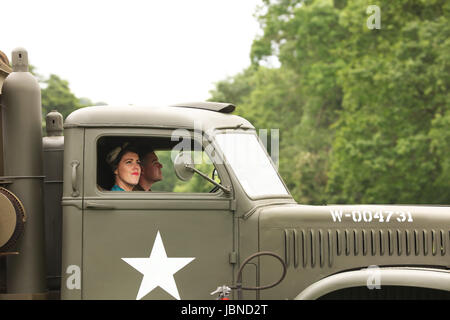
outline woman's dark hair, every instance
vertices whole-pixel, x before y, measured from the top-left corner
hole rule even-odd
[[[139,153],[136,147],[128,144],[129,143],[126,143],[121,146],[117,147],[110,152],[107,156],[106,160],[110,166],[113,172],[117,169],[119,163],[122,158],[126,153],[131,152],[135,153],[139,155]]]

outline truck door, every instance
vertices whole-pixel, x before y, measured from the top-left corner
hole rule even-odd
[[[172,130],[132,129],[86,129],[83,217],[82,288],[82,299],[212,299],[210,293],[220,285],[232,283],[233,268],[229,261],[230,254],[233,250],[233,218],[231,208],[232,196],[227,196],[221,191],[211,192],[173,192],[168,190],[157,192],[157,183],[152,188],[152,192],[131,192],[109,191],[99,184],[98,178],[104,152],[100,149],[108,147],[107,143],[102,145],[102,138],[109,137],[109,141],[114,141],[115,136],[121,142],[125,139],[142,142],[146,139],[165,138],[170,141]],[[163,169],[163,182],[169,183],[173,177],[171,163],[165,163]],[[217,164],[216,168],[224,184],[231,185],[224,167]],[[209,190],[215,186],[211,184]]]

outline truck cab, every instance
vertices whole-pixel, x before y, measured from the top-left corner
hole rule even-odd
[[[81,290],[68,290],[66,285],[62,287],[62,298],[107,299],[134,299],[144,276],[125,261],[129,258],[148,258],[158,243],[162,244],[168,259],[183,258],[193,260],[174,275],[178,290],[169,293],[160,286],[147,294],[140,292],[138,298],[168,299],[172,298],[195,299],[208,299],[211,291],[220,284],[232,284],[238,255],[248,255],[258,251],[258,237],[257,222],[240,225],[242,215],[261,205],[295,203],[258,138],[254,127],[246,120],[231,113],[235,106],[222,103],[195,103],[166,107],[104,106],[84,108],[74,112],[65,120],[65,133],[63,207],[63,271],[74,264],[82,270]],[[198,176],[199,191],[193,192],[187,188],[173,192],[173,186],[158,189],[158,182],[152,188],[152,192],[112,192],[111,170],[105,161],[108,151],[125,143],[131,143],[140,147],[151,146],[163,163],[163,180],[176,181],[174,160],[180,153],[191,154],[196,168],[201,168],[207,176],[216,173],[219,183],[226,191]],[[257,280],[256,266],[249,266],[244,278],[255,286]],[[63,285],[71,275],[66,273],[62,280]]]

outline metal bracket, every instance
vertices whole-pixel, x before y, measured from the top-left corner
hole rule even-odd
[[[231,186],[224,186],[220,184],[213,180],[197,169],[191,165],[187,164],[184,167],[198,174],[205,179],[216,186],[222,190],[223,190],[226,195],[230,195],[232,191],[232,190]]]
[[[232,211],[236,211],[237,203],[238,202],[234,199],[235,200],[231,200],[230,203],[230,210]]]
[[[18,252],[0,252],[0,257],[2,256],[13,255],[17,255],[20,253]]]
[[[8,185],[13,183],[13,182],[12,180],[0,179],[0,185]]]
[[[229,263],[232,264],[236,264],[237,262],[237,253],[234,251],[230,253],[229,256]]]

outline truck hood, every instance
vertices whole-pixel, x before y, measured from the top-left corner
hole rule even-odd
[[[450,267],[450,207],[446,206],[369,205],[350,205],[310,206],[294,204],[293,205],[273,206],[262,208],[259,212],[259,242],[261,251],[272,251],[284,258],[288,271],[284,286],[288,292],[298,289],[331,274],[367,267],[373,265],[380,267],[387,266],[422,266],[446,269]],[[273,272],[278,273],[275,261],[267,261],[261,264],[261,279],[273,279]]]

